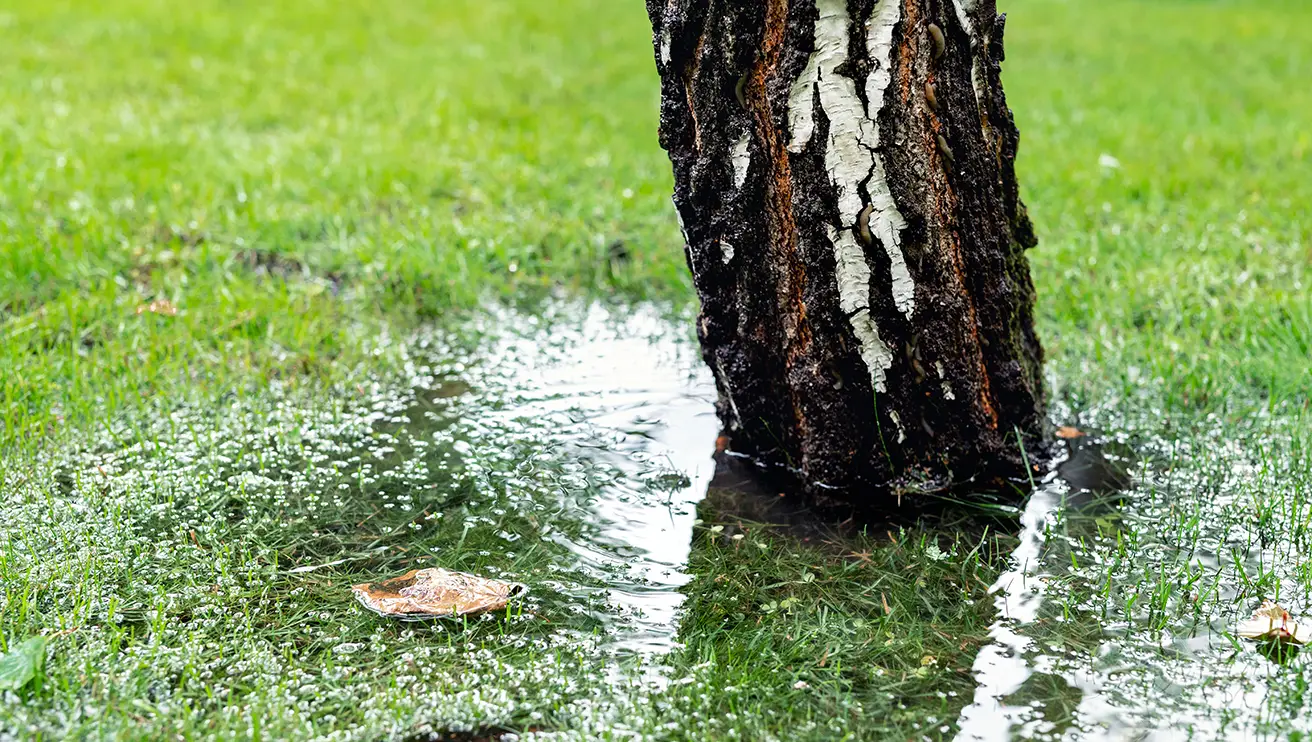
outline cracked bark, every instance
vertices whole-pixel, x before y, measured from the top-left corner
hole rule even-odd
[[[1031,463],[1043,455],[1042,350],[1033,327],[1034,292],[1024,251],[1036,241],[1015,183],[1014,162],[1019,138],[1001,86],[1004,20],[991,0],[648,0],[661,87],[661,144],[670,154],[675,176],[674,201],[684,233],[687,258],[702,305],[697,325],[704,358],[714,371],[719,393],[718,411],[735,452],[799,479],[812,496],[886,509],[917,495],[955,490],[1013,491],[1027,480],[1022,443]]]

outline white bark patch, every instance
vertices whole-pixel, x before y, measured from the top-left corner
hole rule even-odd
[[[890,411],[889,414],[898,432],[898,436],[897,443],[899,444],[903,443],[906,439],[905,431],[901,423],[900,418],[896,411]]]
[[[941,362],[936,361],[934,365],[936,370],[940,377],[941,381],[941,387],[945,397],[948,400],[955,400],[955,395],[949,382],[946,377],[944,368]]]
[[[733,417],[730,428],[736,430],[741,428],[741,416],[734,400],[727,376],[724,372],[718,359],[714,361],[714,371],[719,380],[724,391],[725,397],[729,404]]]
[[[846,62],[851,21],[847,14],[845,0],[819,0],[815,39],[818,58],[817,85],[821,105],[829,120],[829,130],[825,148],[825,163],[830,179],[837,191],[840,222],[845,227],[853,227],[864,204],[860,187],[869,175],[873,166],[873,150],[878,141],[878,133],[874,122],[867,117],[853,80],[837,72],[837,68]]]
[[[953,4],[958,21],[967,34],[971,41],[972,66],[971,73],[972,87],[976,96],[977,106],[982,105],[985,84],[983,67],[982,48],[987,43],[987,39],[981,40],[976,38],[976,32],[970,14],[975,8],[975,0],[953,0]]]
[[[734,189],[740,189],[745,184],[751,161],[749,149],[750,133],[745,131],[734,146],[731,157],[734,170]]]
[[[974,35],[974,28],[969,14],[974,10],[975,4],[975,0],[953,0],[953,5],[959,22],[968,35],[973,39]]]
[[[799,153],[807,146],[814,132],[814,117],[813,110],[814,92],[817,76],[819,51],[813,52],[801,74],[790,89],[789,109],[790,142],[787,148],[790,152]]]
[[[847,12],[846,0],[817,0],[818,17],[815,29],[815,51],[790,92],[790,151],[801,152],[814,136],[814,100],[816,92],[830,125],[825,145],[825,166],[837,194],[840,229],[830,228],[830,240],[834,247],[840,304],[852,323],[876,391],[885,392],[885,373],[892,363],[892,353],[881,339],[868,307],[872,272],[854,232],[865,204],[861,187],[870,195],[869,231],[881,242],[890,260],[894,304],[909,319],[914,312],[914,285],[901,249],[901,232],[907,226],[891,194],[883,161],[878,152],[880,134],[877,121],[892,74],[893,34],[901,13],[901,0],[879,0],[867,25],[867,50],[874,67],[866,81],[868,111],[857,94],[856,81],[837,72],[848,59],[848,43],[852,22]]]
[[[829,239],[834,246],[836,263],[836,276],[839,290],[840,308],[848,317],[859,344],[860,354],[870,373],[875,390],[879,392],[886,391],[886,371],[891,367],[893,359],[892,352],[879,336],[878,329],[869,311],[869,292],[871,273],[863,251],[850,229],[841,231],[829,226]]]
[[[901,13],[901,0],[881,0],[875,9],[868,25],[867,51],[875,66],[866,80],[866,92],[870,108],[869,117],[874,138],[871,147],[873,166],[867,186],[873,208],[870,220],[871,231],[880,241],[890,259],[893,297],[896,306],[909,320],[914,313],[914,299],[915,287],[901,249],[901,233],[907,224],[898,210],[888,185],[886,173],[882,159],[876,150],[881,140],[876,118],[883,106],[885,92],[892,80],[893,48],[893,34]]]

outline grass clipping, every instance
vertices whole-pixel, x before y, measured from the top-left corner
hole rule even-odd
[[[465,616],[500,610],[506,607],[510,600],[525,593],[528,588],[524,585],[438,568],[426,568],[411,571],[399,576],[376,582],[361,583],[352,587],[352,592],[362,605],[383,617],[411,620]]]

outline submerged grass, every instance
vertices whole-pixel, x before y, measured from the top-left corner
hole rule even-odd
[[[1312,302],[1308,219],[1312,52],[1299,35],[1312,19],[1305,2],[1011,0],[1005,82],[1024,138],[1019,174],[1043,244],[1031,253],[1057,418],[1133,451],[1130,485],[1114,497],[1061,490],[1067,502],[1042,515],[1043,548],[1030,564],[1009,564],[1014,536],[950,521],[883,526],[810,541],[746,517],[711,490],[692,539],[678,647],[657,663],[618,648],[614,638],[645,630],[609,593],[634,555],[597,536],[596,502],[616,493],[656,508],[670,481],[659,460],[605,457],[616,441],[583,417],[514,413],[534,384],[506,378],[486,352],[505,329],[465,330],[472,308],[488,297],[517,301],[561,285],[585,294],[673,300],[676,319],[688,297],[665,157],[658,149],[649,33],[639,5],[611,2],[193,3],[186,12],[154,0],[0,5],[0,281],[0,651],[38,633],[50,638],[49,662],[33,684],[0,694],[0,738],[373,738],[492,728],[564,738],[951,738],[978,705],[974,662],[1000,635],[990,583],[1014,572],[1041,597],[1034,619],[1002,623],[1029,643],[1016,655],[1029,670],[1001,694],[1015,734],[1122,737],[1148,728],[1167,738],[1288,737],[1306,733],[1307,657],[1274,664],[1227,631],[1265,597],[1311,613]],[[530,599],[504,618],[418,626],[382,623],[353,604],[346,585],[430,563],[531,582]],[[1010,733],[997,725],[964,730],[990,739]],[[136,312],[162,298],[179,313]]]
[[[0,729],[16,736],[400,737],[445,729],[536,729],[582,740],[625,736],[762,738],[786,729],[807,736],[853,735],[877,717],[890,733],[950,722],[972,684],[967,673],[973,643],[956,636],[983,631],[992,613],[985,596],[993,541],[960,536],[942,549],[905,530],[808,547],[766,527],[711,525],[731,513],[705,512],[691,544],[689,600],[681,623],[658,628],[685,643],[663,663],[625,648],[636,627],[607,588],[624,582],[623,567],[639,553],[598,534],[604,492],[665,510],[669,485],[658,460],[625,470],[592,452],[617,449],[614,435],[579,413],[583,399],[566,398],[553,414],[532,403],[559,397],[513,386],[511,376],[549,368],[524,358],[523,345],[489,353],[488,343],[424,336],[391,346],[396,372],[361,369],[334,389],[295,391],[280,385],[248,397],[197,401],[122,419],[6,473],[5,534],[0,565],[6,635],[16,637],[46,632],[56,637],[42,681],[14,696]],[[533,593],[499,617],[417,624],[382,621],[358,607],[347,589],[353,583],[434,564],[527,582]],[[535,346],[578,352],[553,325],[531,336]],[[502,315],[502,323],[529,324],[524,317]]]

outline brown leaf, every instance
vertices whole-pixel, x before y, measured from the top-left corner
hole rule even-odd
[[[352,587],[352,592],[361,604],[382,616],[409,620],[470,615],[502,609],[515,597],[527,592],[527,586],[439,568],[415,569],[402,575],[377,582],[363,583]]]
[[[1236,634],[1240,637],[1257,641],[1272,642],[1302,645],[1307,644],[1312,635],[1312,626],[1297,624],[1283,607],[1267,599],[1247,620],[1240,622],[1236,629]]]
[[[1079,438],[1087,434],[1075,427],[1069,426],[1062,426],[1057,429],[1056,434],[1058,438],[1069,440]]]
[[[135,314],[140,315],[148,312],[168,316],[175,316],[178,312],[177,308],[170,301],[163,299],[157,299],[146,304],[142,304],[136,307]]]

